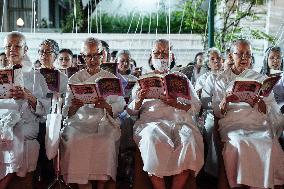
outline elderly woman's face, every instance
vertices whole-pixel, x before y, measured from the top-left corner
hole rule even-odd
[[[23,39],[19,36],[11,36],[13,37],[8,37],[5,41],[4,45],[6,57],[9,63],[13,65],[20,64],[21,64],[22,61],[27,50],[27,49],[24,44],[25,44]]]
[[[250,45],[246,43],[238,43],[233,50],[232,55],[232,56],[234,63],[233,68],[237,70],[240,73],[245,70],[249,68],[250,68],[252,60],[252,55]]]
[[[56,58],[56,56],[54,52],[54,48],[53,50],[52,45],[47,44],[44,44],[40,45],[38,52],[39,54],[39,60],[41,64],[46,66],[51,67],[49,66],[53,67],[53,64]]]
[[[86,64],[88,68],[95,69],[99,67],[102,61],[102,52],[99,52],[99,50],[97,44],[93,43],[87,43],[86,45],[85,43],[84,49],[82,53],[83,56],[85,60]]]
[[[209,67],[210,67],[212,71],[216,71],[220,70],[221,66],[222,66],[221,62],[221,58],[217,52],[212,52],[211,54],[210,52],[209,59],[209,63],[208,61]]]
[[[268,66],[270,69],[279,70],[280,70],[281,62],[281,52],[279,51],[272,51],[269,53],[268,60]]]
[[[130,68],[130,58],[128,54],[123,54],[119,56],[117,60],[118,66],[119,71],[124,72],[128,71]]]

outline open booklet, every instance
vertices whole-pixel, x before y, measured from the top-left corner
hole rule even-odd
[[[49,90],[52,91],[59,92],[60,88],[60,72],[58,70],[54,69],[45,68],[41,68],[40,71],[40,72],[44,77],[45,79]]]
[[[19,86],[23,86],[23,75],[21,70],[22,66],[20,65],[14,65],[13,68],[4,69],[0,69],[0,99],[4,99],[11,98],[10,91],[13,87],[14,85]]]
[[[244,78],[237,78],[235,82],[232,90],[233,94],[237,96],[240,101],[241,102],[245,102],[252,106],[253,107],[255,103],[255,99],[258,97],[265,97],[269,96],[275,85],[279,80],[282,76],[277,75],[266,78],[263,82],[259,82],[255,80],[251,80]]]
[[[74,98],[81,100],[84,104],[93,104],[97,99],[102,97],[105,98],[110,95],[114,95],[123,96],[123,92],[120,81],[118,78],[100,78],[95,81],[95,83],[75,84],[69,84],[71,90],[74,96]]]
[[[69,67],[65,69],[60,69],[60,71],[67,75],[68,79],[69,78],[74,74],[79,71],[79,68],[77,67]]]
[[[183,76],[176,74],[172,73],[172,74],[163,75],[157,74],[151,74],[140,77],[138,81],[140,88],[148,91],[146,97],[146,98],[151,99],[157,99],[163,96],[174,98],[182,97],[183,98],[187,99],[191,99],[190,89],[189,86],[189,82],[187,78]]]

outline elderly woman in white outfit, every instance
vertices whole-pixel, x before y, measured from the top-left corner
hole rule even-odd
[[[132,112],[140,115],[134,126],[134,138],[140,150],[144,166],[143,170],[147,172],[155,189],[165,189],[164,176],[173,176],[172,189],[182,189],[184,186],[188,177],[198,173],[203,164],[203,142],[201,134],[192,118],[195,114],[199,112],[200,106],[200,102],[191,84],[189,83],[191,97],[190,101],[183,98],[176,99],[172,98],[161,97],[161,99],[145,99],[148,90],[138,88],[138,85],[134,86],[132,94],[133,100],[128,107]],[[154,42],[152,53],[152,62],[155,69],[154,72],[160,74],[165,74],[169,73],[169,42],[164,39],[159,39]],[[182,74],[177,72],[176,74]]]
[[[198,94],[200,94],[200,98],[202,106],[204,112],[203,114],[205,119],[204,130],[204,134],[205,140],[207,144],[207,153],[204,169],[206,172],[213,176],[218,177],[218,161],[216,151],[216,141],[213,133],[214,123],[214,118],[212,106],[212,94],[214,87],[215,80],[219,73],[222,66],[221,59],[221,55],[220,51],[216,48],[210,48],[207,52],[208,66],[210,70],[198,78],[195,84],[195,89]]]
[[[264,188],[272,188],[276,185],[280,185],[284,184],[284,153],[279,144],[277,137],[273,136],[272,128],[283,122],[283,115],[280,114],[280,109],[274,99],[273,92],[267,97],[255,99],[256,104],[252,107],[248,104],[243,102],[239,102],[238,98],[231,93],[235,80],[239,77],[246,79],[253,79],[262,82],[267,77],[249,69],[252,55],[250,43],[242,38],[233,42],[232,49],[232,55],[234,63],[231,69],[226,70],[217,77],[213,95],[213,109],[215,114],[219,119],[219,131],[221,139],[224,145],[222,153],[224,161],[225,169],[228,181],[231,188],[237,187]]]
[[[10,32],[5,38],[4,43],[5,53],[9,63],[9,67],[11,68],[15,65],[21,65],[22,68],[14,71],[14,85],[11,91],[11,98],[7,99],[1,99],[0,102],[1,141],[0,148],[1,153],[0,160],[0,188],[6,188],[15,174],[18,176],[24,177],[27,173],[35,170],[37,162],[39,149],[39,144],[36,139],[38,132],[39,118],[47,113],[49,107],[49,103],[46,97],[48,90],[44,77],[36,70],[31,70],[32,66],[23,61],[28,49],[26,45],[25,37],[21,33],[15,32]]]
[[[117,159],[119,139],[120,139],[120,132],[118,114],[124,110],[125,102],[123,96],[112,95],[107,97],[106,99],[99,99],[93,104],[84,104],[79,99],[75,99],[70,90],[68,90],[63,109],[63,114],[68,117],[65,121],[65,128],[63,129],[62,138],[63,153],[61,162],[62,168],[62,173],[67,183],[78,183],[80,188],[91,188],[90,180],[98,180],[98,189],[103,189],[106,181],[110,179],[116,180]],[[81,51],[86,62],[87,68],[76,73],[69,78],[69,84],[94,83],[96,79],[106,77],[111,78],[115,78],[115,76],[109,72],[100,69],[100,65],[102,60],[102,45],[100,40],[91,37],[86,39],[83,43]]]

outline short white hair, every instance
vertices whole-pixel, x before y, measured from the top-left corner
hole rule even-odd
[[[24,47],[27,47],[26,42],[26,38],[21,32],[15,31],[11,31],[13,32],[8,33],[4,39],[4,41],[3,45],[5,46],[7,44],[7,40],[12,37],[19,37],[23,42]]]
[[[102,45],[101,40],[98,39],[93,37],[89,37],[83,41],[81,48],[81,52],[84,52],[85,50],[85,46],[89,44],[95,44],[97,47],[99,51],[99,52],[103,50],[103,49]]]

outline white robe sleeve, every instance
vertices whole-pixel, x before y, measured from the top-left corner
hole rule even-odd
[[[281,112],[280,110],[281,106],[279,106],[275,100],[274,95],[272,92],[269,96],[263,99],[266,105],[267,109],[267,114],[270,121],[272,127],[271,128],[273,132],[273,133],[279,137],[280,136],[282,131],[283,131],[284,125],[284,117]]]
[[[221,118],[225,116],[221,113],[220,104],[226,94],[226,89],[225,85],[226,85],[224,81],[220,80],[221,81],[216,81],[214,87],[215,85],[215,90],[213,92],[212,103],[212,107],[214,112],[214,116],[215,115],[219,118]]]
[[[33,82],[32,90],[31,88],[29,89],[32,93],[37,99],[36,109],[31,108],[31,111],[35,114],[40,116],[44,116],[48,114],[50,108],[51,102],[49,98],[47,98],[48,88],[45,79],[39,71],[34,71],[33,74],[33,81],[29,81],[32,82]]]
[[[206,80],[204,86],[202,90],[201,97],[200,101],[201,99],[202,107],[205,109],[212,109],[212,99],[213,93],[215,82],[215,80],[213,76],[211,74]]]
[[[71,107],[71,102],[74,97],[72,92],[71,91],[69,87],[68,88],[66,94],[65,101],[62,109],[62,113],[63,117],[67,117],[68,115],[70,105]]]

